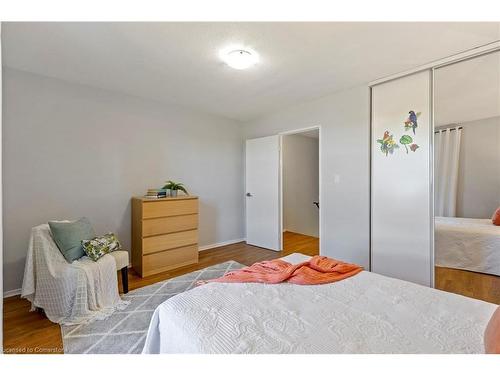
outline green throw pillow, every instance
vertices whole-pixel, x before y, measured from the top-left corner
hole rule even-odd
[[[82,218],[78,220],[70,222],[49,221],[49,225],[52,236],[59,249],[67,261],[71,263],[85,255],[81,242],[83,240],[91,239],[95,237],[95,233],[88,219],[86,218]]]
[[[120,250],[121,246],[115,234],[113,233],[108,233],[108,234],[89,240],[84,240],[81,242],[84,250],[88,257],[95,261],[96,261],[103,256],[113,251]]]

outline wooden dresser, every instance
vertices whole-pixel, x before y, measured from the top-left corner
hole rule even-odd
[[[132,198],[132,264],[135,271],[143,277],[151,275],[198,262],[198,198],[194,196],[179,196],[174,198],[150,199],[139,197]]]

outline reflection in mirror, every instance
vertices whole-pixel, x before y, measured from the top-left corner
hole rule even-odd
[[[499,51],[436,69],[434,77],[434,121],[435,127],[434,160],[435,256],[435,284],[437,288],[500,304],[500,227],[493,223],[492,216],[500,205],[500,53]]]

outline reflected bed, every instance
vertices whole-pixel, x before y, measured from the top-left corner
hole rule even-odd
[[[435,266],[467,270],[500,276],[500,226],[493,225],[491,219],[455,218],[457,217],[435,217]]]

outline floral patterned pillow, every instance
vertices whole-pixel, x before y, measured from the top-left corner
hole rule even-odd
[[[119,250],[121,249],[121,245],[118,240],[114,233],[108,233],[108,234],[89,240],[85,240],[81,241],[83,249],[88,257],[95,261],[96,261],[103,256],[113,251]]]

